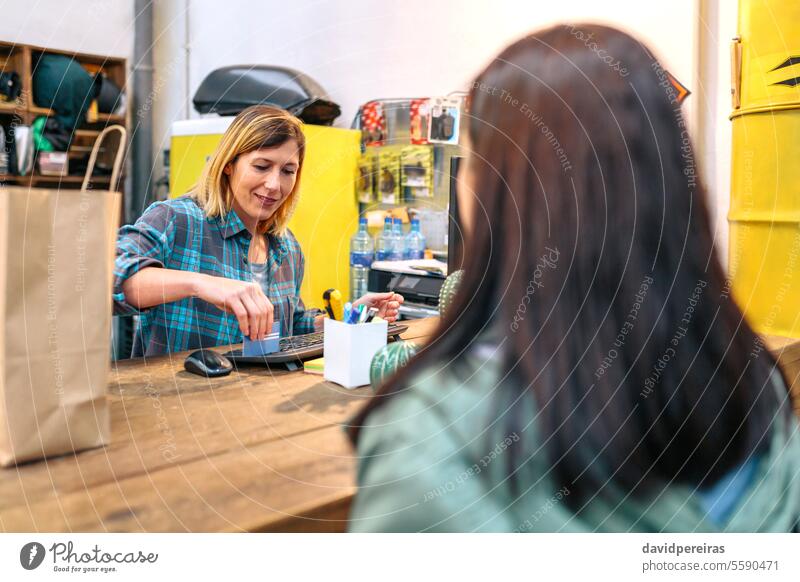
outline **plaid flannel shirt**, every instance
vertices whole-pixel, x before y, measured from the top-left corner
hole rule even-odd
[[[232,208],[224,218],[208,218],[190,195],[177,198],[152,204],[133,225],[125,225],[120,229],[117,244],[114,278],[114,315],[141,315],[135,334],[132,357],[149,356],[213,346],[239,344],[243,339],[237,318],[196,297],[191,297],[139,311],[126,301],[122,288],[123,282],[143,268],[158,267],[201,273],[245,281],[253,280],[247,258],[251,235]],[[306,310],[300,295],[300,287],[304,274],[304,256],[294,235],[288,229],[284,236],[268,235],[268,291],[266,295],[275,308],[275,320],[281,322],[281,337],[314,332],[314,318],[320,310]]]

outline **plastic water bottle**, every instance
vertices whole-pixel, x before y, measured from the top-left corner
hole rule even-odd
[[[362,217],[359,221],[359,231],[351,238],[350,245],[350,255],[351,277],[350,283],[351,295],[351,299],[355,300],[367,293],[368,283],[369,269],[374,258],[374,251],[373,242],[367,230],[367,219]]]
[[[403,260],[405,255],[405,242],[403,234],[402,223],[399,218],[395,218],[393,222],[393,234],[390,257],[390,260]]]
[[[420,231],[420,223],[418,219],[412,219],[410,232],[405,237],[405,258],[413,260],[422,259],[424,258],[424,251],[426,247],[426,241],[424,236]]]
[[[374,253],[373,242],[367,230],[367,219],[362,217],[359,221],[359,230],[351,237],[350,246],[350,262],[351,266],[357,265],[369,268],[374,260]]]
[[[390,217],[386,217],[384,223],[383,231],[376,237],[376,260],[390,260],[392,237],[392,220]]]

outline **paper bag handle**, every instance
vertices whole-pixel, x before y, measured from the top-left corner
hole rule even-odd
[[[91,180],[100,146],[107,135],[114,131],[120,131],[120,142],[114,160],[109,189],[113,190],[116,188],[123,157],[125,145],[127,137],[127,130],[121,125],[116,124],[107,127],[99,134],[94,143],[82,185],[81,190],[86,191]]]

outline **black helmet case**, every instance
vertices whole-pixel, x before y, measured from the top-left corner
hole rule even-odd
[[[341,112],[340,106],[329,100],[327,94],[319,84],[305,74],[289,68],[261,65],[236,65],[217,69],[208,74],[197,89],[192,102],[199,113],[216,113],[220,115],[235,115],[251,105],[266,104],[277,106],[287,110],[306,122],[319,125],[331,125]]]

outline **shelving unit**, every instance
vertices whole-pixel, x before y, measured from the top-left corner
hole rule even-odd
[[[66,185],[76,184],[80,186],[83,180],[83,176],[72,175],[64,176],[52,176],[37,174],[22,176],[6,174],[0,174],[0,182],[13,182],[24,185],[28,184],[49,183],[60,183]],[[95,176],[91,182],[109,184],[110,180],[110,176]]]
[[[55,115],[53,110],[39,106],[33,102],[33,74],[41,56],[45,54],[61,54],[73,58],[92,75],[101,71],[127,94],[127,65],[125,59],[51,49],[30,45],[17,44],[0,41],[0,72],[15,72],[20,75],[22,83],[22,92],[15,102],[0,101],[0,123],[6,132],[14,124],[30,126],[37,117]],[[89,154],[93,141],[105,126],[117,124],[129,127],[130,112],[125,115],[118,115],[98,113],[94,119],[83,124],[74,132],[68,152],[70,163]],[[22,176],[9,174],[0,174],[0,184],[33,185],[56,186],[66,188],[80,188],[83,179],[83,175],[53,176],[41,175],[35,163],[32,174]],[[110,178],[106,176],[96,176],[91,180],[96,185],[110,186]],[[130,98],[126,101],[130,106]],[[119,189],[124,190],[120,184]]]

